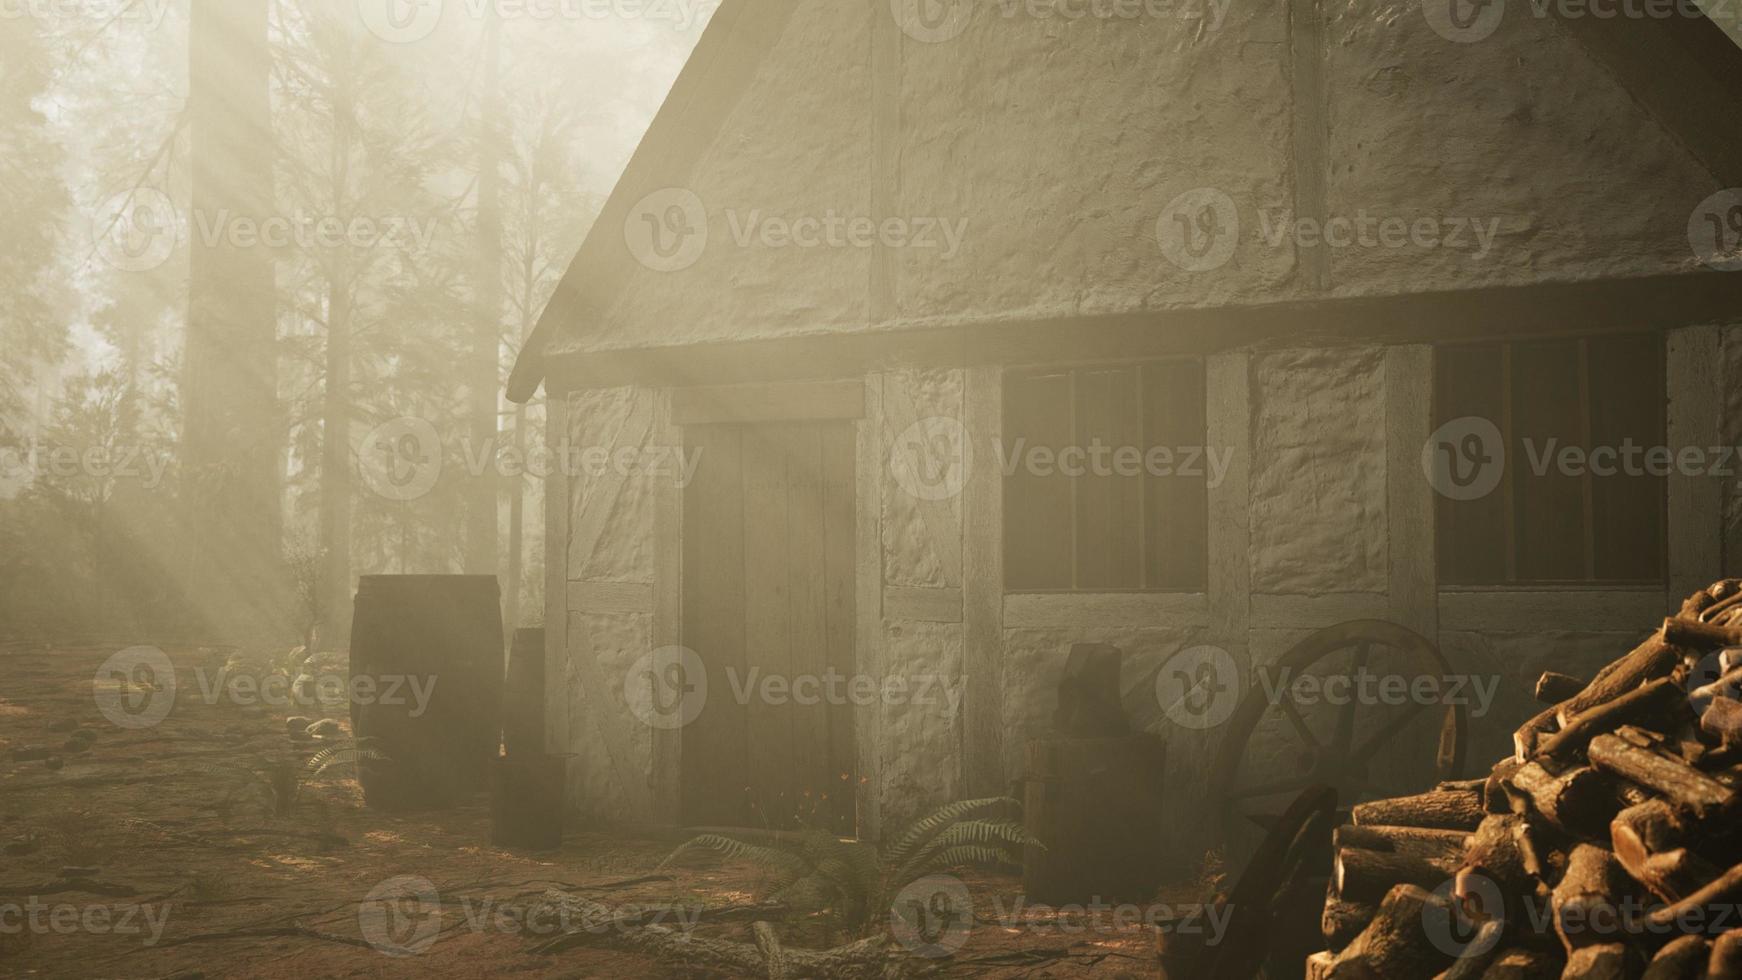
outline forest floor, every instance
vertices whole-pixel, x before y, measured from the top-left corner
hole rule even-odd
[[[551,936],[526,929],[524,911],[549,888],[562,888],[611,907],[677,903],[711,910],[756,904],[760,874],[748,865],[704,862],[652,875],[674,843],[670,838],[570,831],[560,852],[528,853],[491,846],[487,803],[402,817],[366,809],[346,766],[305,783],[294,806],[281,816],[259,798],[234,793],[252,764],[272,755],[312,753],[320,744],[290,739],[284,719],[309,711],[207,698],[190,679],[223,663],[221,651],[170,650],[180,691],[166,717],[152,725],[116,724],[100,709],[94,678],[116,647],[25,648],[0,646],[0,977],[135,978],[253,977],[348,978],[507,976],[593,978],[716,976],[663,959],[591,945],[541,953]],[[929,962],[941,975],[1003,978],[1156,977],[1153,930],[1100,913],[1017,912],[1018,876],[957,871],[972,898],[976,919],[955,954]],[[377,897],[408,879],[420,879],[440,895],[436,903],[388,909]],[[695,934],[751,942],[745,916],[710,925],[703,919]],[[804,922],[783,924],[789,945],[800,945]]]

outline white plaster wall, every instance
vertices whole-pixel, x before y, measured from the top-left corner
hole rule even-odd
[[[585,818],[616,821],[649,819],[653,805],[653,730],[631,712],[624,685],[637,661],[652,649],[652,610],[589,611],[575,606],[568,595],[550,600],[567,604],[568,654],[570,783],[568,789],[571,810]],[[582,466],[570,476],[569,540],[564,548],[567,582],[653,584],[654,478],[645,467],[633,467],[626,473]],[[567,410],[569,447],[576,455],[592,448],[647,447],[654,443],[658,393],[648,388],[620,387],[571,392]],[[587,549],[579,535],[599,507],[607,513],[595,546]]]
[[[1388,588],[1386,509],[1387,502],[1383,348],[1330,348],[1267,352],[1253,356],[1254,410],[1251,509],[1252,586],[1255,593],[1307,595],[1342,592],[1385,593]]]
[[[945,323],[1259,303],[1320,295],[1290,234],[1267,238],[1296,216],[1476,222],[1496,238],[1479,252],[1466,225],[1461,244],[1332,248],[1328,262],[1329,294],[1353,296],[1671,272],[1695,265],[1684,233],[1688,214],[1716,186],[1569,37],[1521,7],[1481,44],[1452,44],[1429,29],[1417,3],[1351,0],[1327,5],[1320,59],[1323,105],[1299,104],[1285,3],[1228,4],[1219,29],[1201,18],[1069,19],[1015,13],[1027,4],[975,3],[960,35],[931,44],[902,33],[884,1],[803,0],[720,133],[682,185],[698,194],[707,213],[708,246],[693,267],[663,274],[632,265],[615,306],[597,321],[575,324],[557,349],[641,347]],[[960,249],[739,246],[732,231],[753,213],[790,219],[831,216],[966,223]],[[1202,188],[1225,194],[1237,212],[1237,245],[1225,263],[1193,272],[1163,255],[1156,227],[1178,195]],[[1313,159],[1293,142],[1297,117],[1325,133],[1324,214],[1302,214],[1295,172]],[[887,267],[888,308],[870,299]],[[593,233],[621,241],[623,228],[598,227]]]

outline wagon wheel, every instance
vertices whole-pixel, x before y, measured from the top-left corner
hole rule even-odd
[[[1299,794],[1276,820],[1231,889],[1219,901],[1225,916],[1226,932],[1211,944],[1184,931],[1164,931],[1160,953],[1165,977],[1198,980],[1253,980],[1269,960],[1280,961],[1284,976],[1300,976],[1300,971],[1289,966],[1303,962],[1322,937],[1318,934],[1318,915],[1332,858],[1332,828],[1336,824],[1337,794],[1328,786],[1314,786]]]
[[[1450,665],[1434,644],[1405,627],[1381,620],[1355,620],[1318,631],[1287,652],[1275,665],[1274,705],[1269,687],[1254,683],[1228,721],[1213,771],[1213,795],[1227,816],[1244,815],[1263,826],[1270,826],[1288,798],[1315,784],[1333,787],[1346,807],[1369,797],[1376,789],[1369,770],[1375,756],[1395,745],[1397,738],[1436,706],[1410,698],[1405,704],[1362,704],[1357,696],[1333,706],[1331,724],[1315,731],[1295,699],[1292,681],[1317,666],[1329,676],[1355,677],[1365,670],[1405,677],[1411,685],[1417,677],[1443,678],[1451,674]],[[1241,770],[1254,734],[1267,709],[1284,717],[1298,753],[1296,772],[1282,778],[1261,780]],[[1441,718],[1437,759],[1424,761],[1423,770],[1445,780],[1460,778],[1467,734],[1467,708],[1461,701],[1446,706]],[[1360,725],[1364,717],[1374,724]]]

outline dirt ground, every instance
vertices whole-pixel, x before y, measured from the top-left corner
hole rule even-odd
[[[365,809],[349,768],[341,765],[304,784],[287,813],[277,815],[246,772],[271,755],[305,758],[322,746],[287,735],[286,716],[312,714],[304,708],[207,700],[195,676],[223,664],[224,651],[171,649],[179,693],[166,718],[150,726],[117,725],[99,709],[94,678],[116,646],[59,648],[0,646],[0,976],[106,978],[283,977],[685,977],[707,975],[667,961],[591,945],[542,953],[550,938],[521,928],[524,910],[549,888],[564,888],[613,907],[677,903],[723,909],[760,901],[754,868],[707,861],[651,875],[673,844],[672,838],[571,830],[558,853],[524,853],[491,846],[486,801],[443,812],[396,817]],[[960,869],[975,908],[975,924],[953,956],[927,961],[943,975],[1006,978],[1158,976],[1147,927],[1041,912],[1010,920],[1019,878]],[[440,921],[409,949],[372,943],[390,913],[370,892],[407,877],[425,880],[440,896],[422,922]],[[701,924],[696,934],[749,942],[747,917]],[[796,946],[807,924],[788,921],[782,928]]]

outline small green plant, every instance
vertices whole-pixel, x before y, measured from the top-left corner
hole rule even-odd
[[[851,931],[864,931],[880,923],[888,913],[890,900],[905,886],[922,877],[963,864],[1020,866],[1022,846],[1045,846],[1028,834],[1020,821],[994,818],[995,811],[1013,812],[1020,805],[1010,798],[988,798],[949,803],[918,819],[881,852],[874,844],[839,837],[820,829],[808,828],[767,836],[765,844],[724,833],[701,834],[680,845],[658,866],[662,870],[684,855],[698,849],[713,851],[727,859],[747,861],[771,876],[764,890],[769,898],[782,901],[800,911],[830,911]]]
[[[288,815],[300,800],[304,784],[337,767],[350,766],[354,778],[356,766],[362,761],[391,761],[383,751],[360,741],[351,741],[323,748],[301,763],[294,755],[282,755],[257,760],[255,765],[225,763],[204,767],[203,771],[225,778],[229,783],[218,806],[227,810],[238,802],[252,801],[276,816]]]

